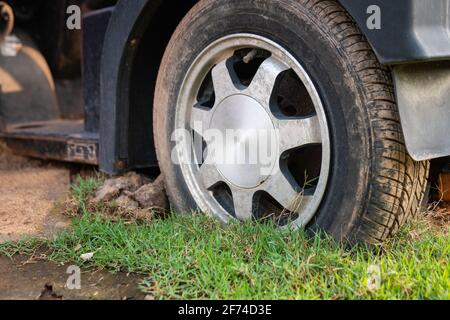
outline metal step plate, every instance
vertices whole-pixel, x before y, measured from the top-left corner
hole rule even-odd
[[[83,121],[56,120],[44,122],[34,122],[7,127],[6,132],[0,134],[0,137],[6,142],[8,147],[16,154],[44,159],[55,160],[95,165],[98,165],[98,134],[85,132]]]

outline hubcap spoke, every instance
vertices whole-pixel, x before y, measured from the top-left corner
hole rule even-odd
[[[272,176],[266,187],[265,191],[269,194],[276,200],[285,208],[290,211],[295,212],[299,212],[307,204],[309,197],[305,197],[295,181],[291,178],[286,178],[280,170],[278,173]]]
[[[192,108],[191,119],[191,128],[199,134],[203,136],[204,130],[208,129],[210,120],[212,115],[212,111],[209,109],[200,106],[196,106]]]
[[[208,190],[217,185],[218,183],[223,181],[223,179],[219,172],[217,170],[215,166],[206,162],[201,166],[201,167],[199,171],[199,175],[203,183],[204,187]]]
[[[227,60],[225,60],[216,65],[212,70],[212,78],[216,99],[216,103],[221,101],[228,96],[229,96],[240,91],[239,84],[238,86],[239,81],[233,71],[230,71],[227,66]]]
[[[319,120],[317,116],[312,117],[303,119],[284,119],[282,120],[278,119],[277,121],[280,137],[280,153],[299,147],[312,144],[322,144],[321,130]]]
[[[252,81],[248,89],[248,94],[252,97],[260,102],[264,107],[269,108],[271,96],[275,86],[276,81],[279,75],[283,72],[289,69],[286,65],[272,57],[269,57],[262,63]]]
[[[234,204],[235,212],[237,218],[242,221],[247,221],[252,219],[253,213],[253,200],[254,192],[241,189],[232,188],[232,192]]]

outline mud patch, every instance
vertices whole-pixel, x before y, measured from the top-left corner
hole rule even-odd
[[[155,217],[162,218],[168,215],[170,207],[165,191],[164,182],[162,175],[153,180],[141,174],[134,172],[130,172],[122,176],[110,178],[105,181],[87,201],[89,210],[98,214],[104,215],[113,220],[118,219],[127,222],[134,222],[151,223]],[[76,205],[76,201],[71,200],[65,211],[74,214],[79,214],[79,209]]]
[[[81,289],[77,290],[69,290],[66,286],[69,275],[67,273],[68,265],[58,265],[51,262],[41,261],[32,261],[29,257],[17,256],[12,260],[6,257],[0,256],[0,300],[143,300],[149,297],[140,291],[138,286],[141,279],[136,275],[121,273],[111,273],[100,270],[83,270],[81,273]]]
[[[62,229],[66,228],[70,223],[69,219],[55,208],[55,203],[64,199],[70,189],[70,170],[62,166],[55,166],[38,161],[12,155],[4,146],[0,144],[0,242],[18,240],[26,237],[51,236]]]

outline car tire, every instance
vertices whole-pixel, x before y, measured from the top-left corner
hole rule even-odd
[[[309,0],[204,0],[195,5],[179,25],[166,50],[159,72],[154,102],[154,132],[160,168],[165,178],[168,195],[175,211],[185,214],[199,209],[206,211],[196,198],[190,180],[183,171],[182,166],[173,162],[173,150],[177,148],[172,138],[177,125],[177,113],[180,109],[180,93],[185,83],[186,76],[198,57],[210,46],[219,39],[236,34],[251,34],[268,39],[290,53],[304,69],[319,94],[327,120],[330,142],[330,163],[326,188],[313,215],[304,225],[311,230],[323,230],[340,240],[362,241],[369,243],[380,243],[398,231],[401,226],[418,212],[425,192],[429,166],[429,162],[415,162],[407,153],[389,69],[380,64],[370,46],[349,14],[335,1]]]

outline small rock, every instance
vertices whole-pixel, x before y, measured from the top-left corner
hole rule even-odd
[[[139,189],[143,185],[149,182],[147,178],[134,172],[130,172],[123,176],[106,180],[104,184],[97,192],[94,199],[92,201],[93,204],[98,204],[102,202],[106,202],[110,201],[119,196],[121,192],[128,193],[132,193]]]
[[[123,176],[107,180],[105,184],[109,184],[116,187],[117,188],[121,191],[127,191],[134,192],[138,189],[143,185],[149,182],[149,180],[143,176],[138,174],[134,172],[129,172]]]
[[[135,200],[137,201],[142,208],[151,209],[160,209],[165,210],[169,208],[169,203],[167,197],[165,193],[164,181],[162,176],[160,176],[152,183],[144,185],[139,189],[138,189],[134,195]]]
[[[97,191],[95,197],[92,201],[93,204],[98,204],[102,202],[105,202],[110,201],[120,194],[120,189],[110,183],[107,182]]]
[[[136,173],[134,172],[129,172],[131,173],[127,173],[124,177],[128,180],[128,188],[124,188],[125,190],[130,192],[134,192],[144,185],[150,183],[150,180],[144,176]]]

